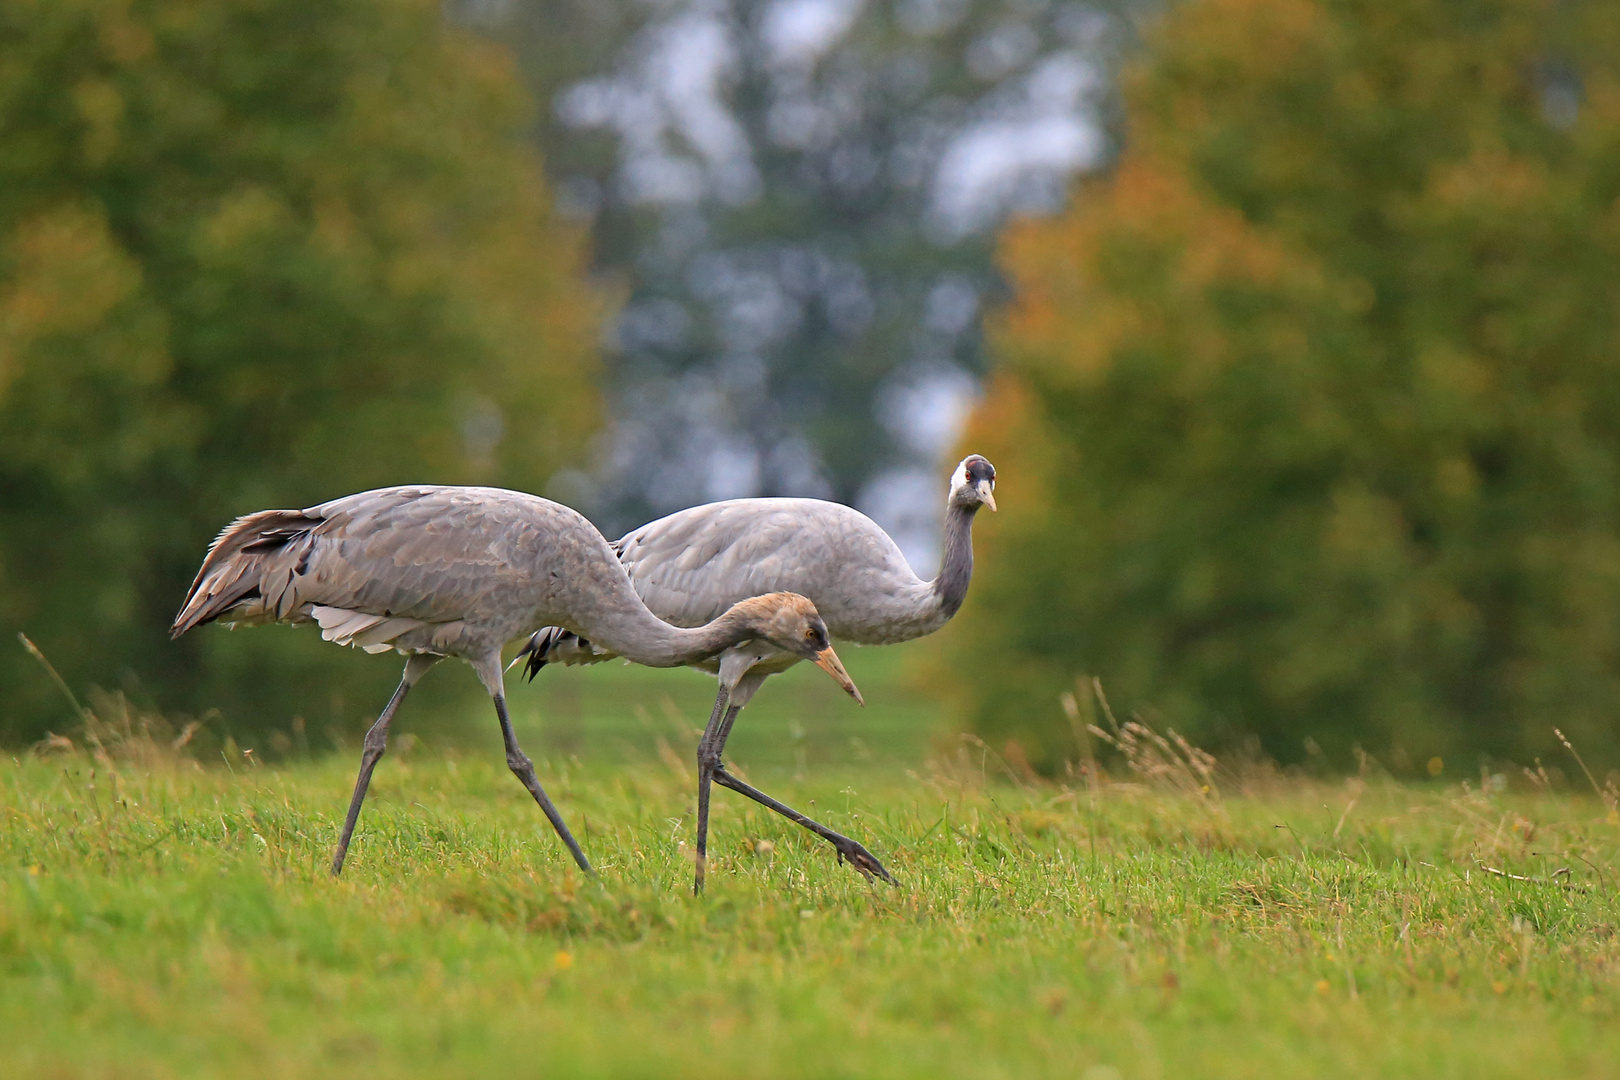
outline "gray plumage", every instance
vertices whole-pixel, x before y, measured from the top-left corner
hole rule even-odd
[[[789,594],[750,597],[693,627],[675,627],[655,617],[638,597],[614,551],[590,522],[571,508],[534,496],[495,488],[412,486],[362,492],[303,510],[268,510],[238,518],[215,539],[172,628],[174,637],[212,619],[241,624],[315,622],[326,639],[376,652],[393,649],[410,657],[399,690],[369,734],[361,774],[333,869],[339,872],[369,776],[385,745],[388,724],[408,688],[439,658],[453,655],[469,662],[493,697],[507,744],[509,764],[534,795],[583,869],[590,866],[533,776],[532,766],[517,746],[505,708],[500,651],[505,642],[550,624],[597,641],[641,664],[663,667],[697,663],[744,642],[765,639],[788,655],[812,659],[855,693],[829,644],[825,626],[808,600]]]
[[[610,545],[628,572],[634,589],[652,612],[676,626],[697,626],[715,617],[737,599],[772,591],[797,591],[812,599],[834,638],[861,644],[893,644],[924,636],[941,628],[961,608],[972,574],[971,522],[980,505],[993,504],[994,469],[976,454],[964,460],[955,473],[946,513],[944,556],[940,573],[932,582],[918,578],[892,539],[871,519],[848,506],[820,500],[787,498],[739,499],[682,510],[635,529]],[[531,676],[547,663],[576,664],[609,660],[617,653],[607,642],[551,626],[533,636],[522,652]],[[719,660],[712,659],[695,666],[716,670]]]
[[[937,631],[959,610],[972,575],[971,524],[980,506],[994,507],[995,470],[985,458],[971,454],[953,472],[947,503],[944,556],[940,574],[930,582],[917,577],[892,539],[871,519],[848,506],[820,500],[785,498],[740,499],[690,508],[642,526],[612,544],[638,595],[656,615],[678,626],[695,626],[713,618],[738,598],[782,589],[802,593],[815,603],[834,639],[872,645],[905,642]],[[716,761],[737,711],[745,706],[767,676],[788,669],[799,658],[755,641],[693,665],[720,675],[721,687],[702,753]],[[537,632],[520,653],[531,678],[548,663],[568,665],[599,662],[617,654],[610,642],[557,625]],[[852,842],[839,852],[865,871],[883,873],[876,860]],[[700,759],[699,852],[706,847],[705,761]]]
[[[695,633],[656,618],[637,596],[613,551],[589,521],[572,509],[535,496],[496,488],[419,486],[370,490],[299,511],[268,510],[237,519],[213,544],[173,628],[174,637],[212,619],[248,624],[315,621],[326,639],[367,649],[456,656],[477,663],[511,639],[553,623],[610,645],[617,654],[649,666],[670,667],[700,661],[747,637],[740,613]],[[733,605],[727,605],[712,619],[689,624],[693,628],[720,620]]]

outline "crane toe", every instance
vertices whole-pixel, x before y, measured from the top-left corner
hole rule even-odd
[[[850,865],[870,881],[874,878],[880,879],[891,885],[898,885],[897,881],[876,858],[861,844],[848,838],[832,841],[838,853],[839,861]]]

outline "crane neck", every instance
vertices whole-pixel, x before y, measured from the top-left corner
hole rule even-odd
[[[628,596],[611,611],[599,611],[588,626],[568,627],[595,643],[627,659],[644,666],[664,668],[682,666],[706,660],[736,645],[762,636],[763,630],[752,612],[735,606],[707,624],[694,628],[676,627],[656,617],[627,587]]]
[[[735,646],[762,636],[762,628],[756,625],[757,620],[740,605],[736,605],[702,627],[690,628],[669,627],[674,632],[668,666],[681,666],[708,659]]]
[[[962,505],[952,503],[947,510],[944,532],[944,550],[941,568],[931,587],[944,619],[949,619],[959,610],[967,594],[973,571],[972,524],[978,508],[978,504]]]

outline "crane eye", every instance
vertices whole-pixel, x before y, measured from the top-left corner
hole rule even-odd
[[[815,629],[813,627],[805,629],[804,638],[808,641],[814,642],[817,638],[817,634]]]

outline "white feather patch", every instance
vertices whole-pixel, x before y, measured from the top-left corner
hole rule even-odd
[[[357,646],[370,653],[384,652],[392,648],[393,640],[404,633],[424,625],[418,620],[405,617],[394,617],[385,619],[381,622],[353,636],[349,643]]]
[[[318,606],[311,608],[311,614],[321,628],[323,639],[342,645],[352,644],[356,636],[382,622],[385,617],[335,607]]]

